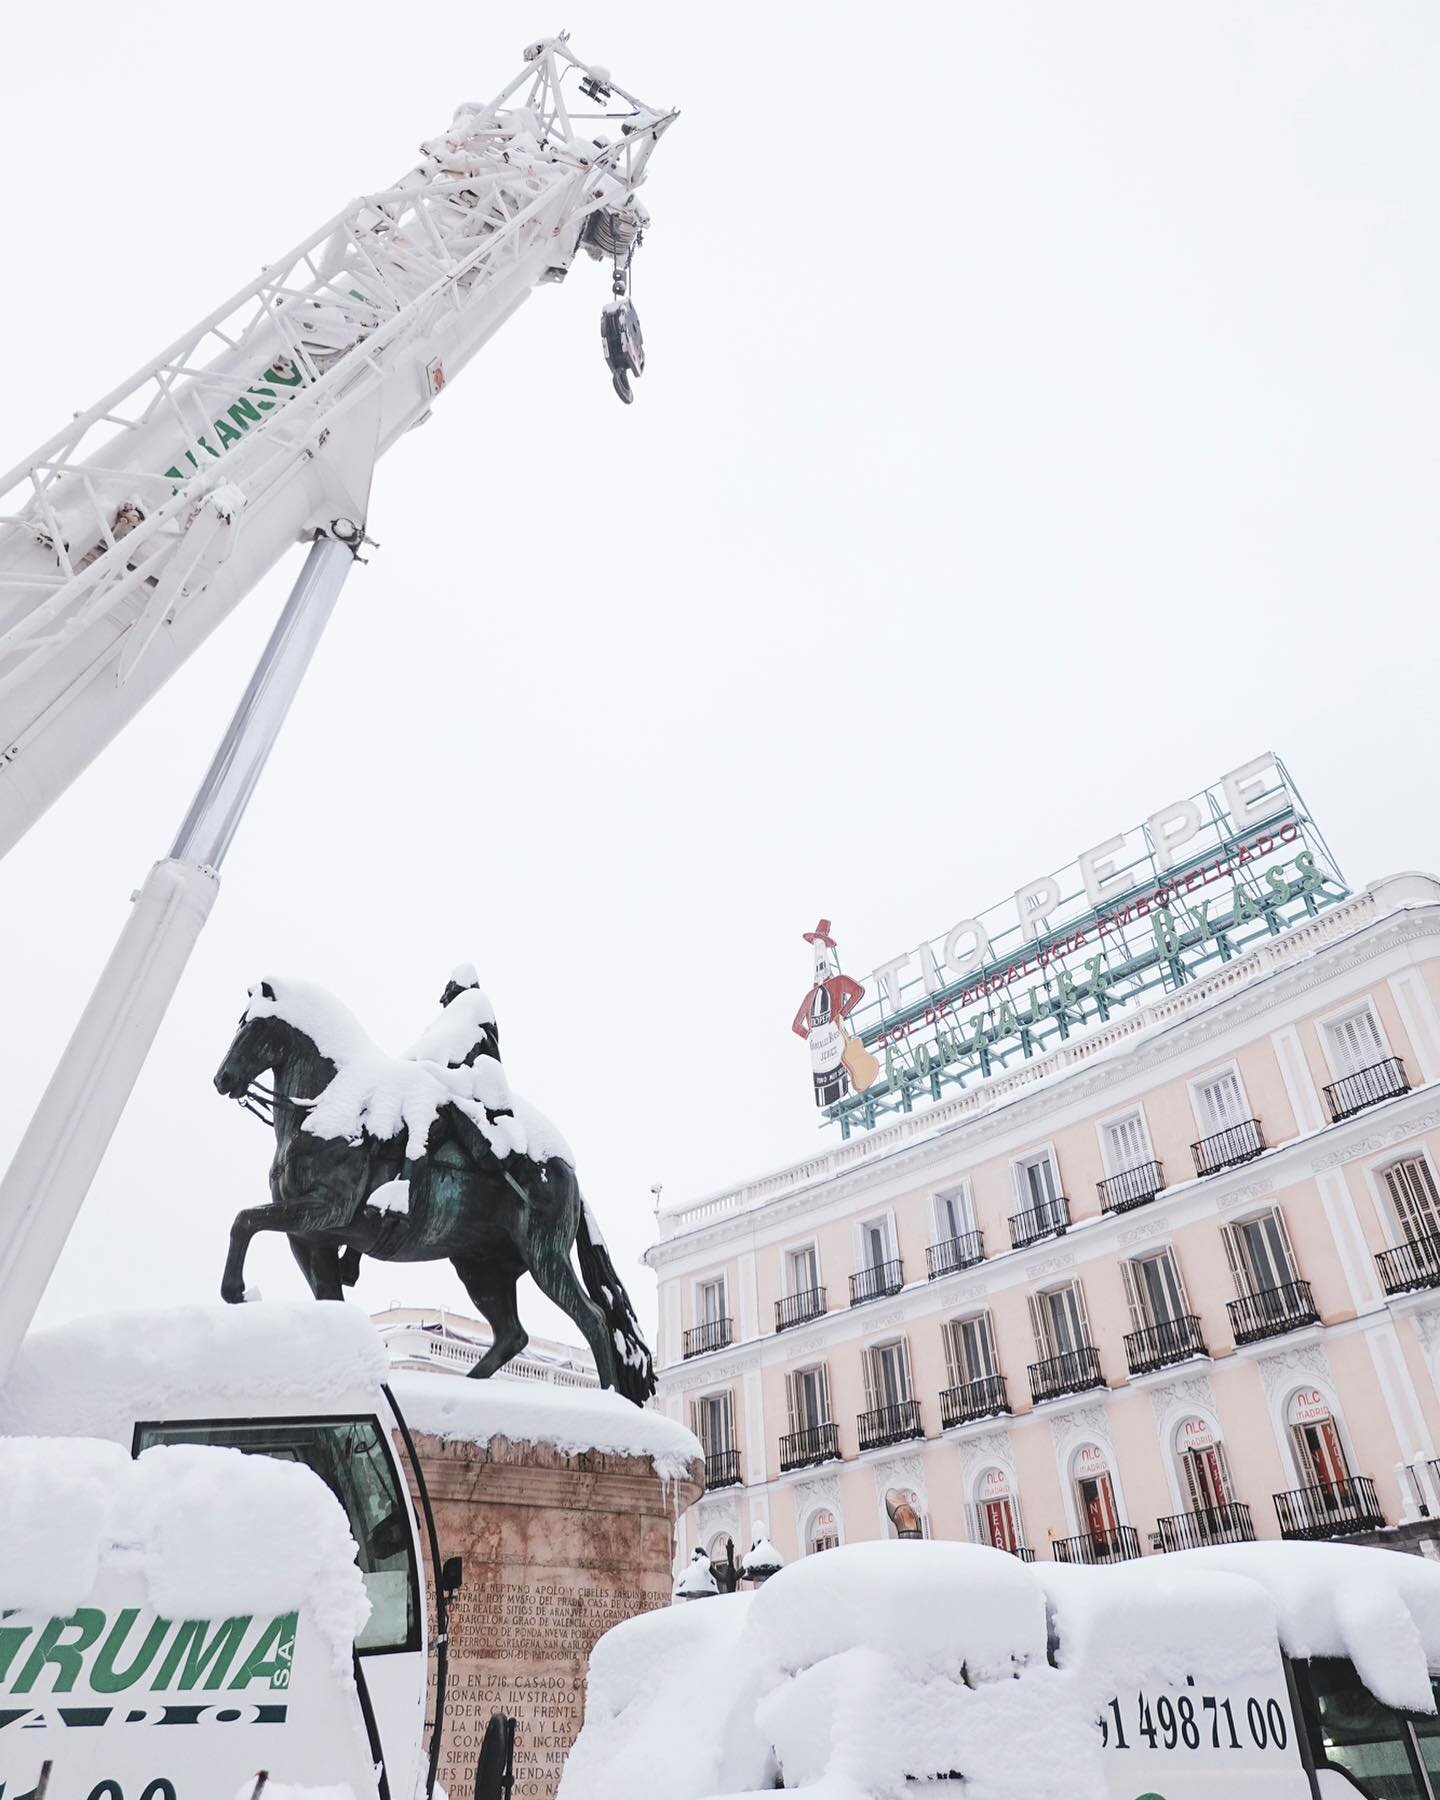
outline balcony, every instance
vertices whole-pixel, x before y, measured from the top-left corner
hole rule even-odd
[[[1431,1234],[1408,1242],[1378,1254],[1375,1260],[1386,1294],[1392,1296],[1422,1289],[1440,1287],[1440,1235]]]
[[[705,1461],[706,1468],[705,1483],[707,1490],[741,1484],[742,1479],[738,1449],[732,1448],[706,1454]]]
[[[1337,1080],[1323,1089],[1332,1124],[1341,1122],[1376,1104],[1410,1091],[1410,1085],[1400,1058],[1390,1057]]]
[[[1004,1376],[994,1375],[946,1388],[940,1395],[942,1428],[946,1429],[1011,1412]]]
[[[1198,1509],[1158,1519],[1154,1547],[1165,1552],[1225,1544],[1255,1541],[1255,1535],[1249,1506],[1243,1503],[1229,1502],[1220,1505]]]
[[[826,1289],[821,1285],[785,1297],[775,1302],[776,1334],[823,1315],[826,1310]]]
[[[1062,1235],[1071,1223],[1068,1198],[1060,1196],[1052,1200],[1043,1202],[1035,1207],[1010,1216],[1008,1223],[1013,1248],[1022,1249],[1047,1237]]]
[[[1249,1119],[1191,1144],[1197,1176],[1203,1177],[1250,1161],[1261,1155],[1266,1147],[1259,1119]]]
[[[1185,1315],[1146,1327],[1125,1335],[1123,1343],[1131,1376],[1143,1375],[1192,1358],[1209,1356],[1196,1315]]]
[[[1164,1187],[1163,1171],[1160,1162],[1152,1160],[1097,1182],[1102,1211],[1106,1213],[1120,1213],[1150,1203]]]
[[[1079,1348],[1028,1366],[1028,1377],[1033,1403],[1037,1405],[1070,1394],[1106,1386],[1097,1352],[1093,1346],[1084,1345]]]
[[[784,1472],[840,1458],[837,1426],[831,1421],[783,1435],[780,1440],[780,1470]]]
[[[979,1231],[972,1231],[927,1247],[928,1280],[933,1280],[977,1264],[984,1260],[983,1236]]]
[[[1035,1560],[1035,1549],[1025,1546],[1016,1546],[1008,1552],[1024,1563],[1033,1564]]]
[[[1264,1289],[1226,1304],[1234,1340],[1237,1347],[1279,1336],[1319,1321],[1309,1283],[1298,1279],[1277,1287]]]
[[[685,1331],[683,1341],[683,1358],[687,1360],[696,1356],[727,1347],[733,1342],[733,1320],[727,1317],[711,1321]]]
[[[1351,1476],[1334,1481],[1273,1495],[1282,1538],[1301,1540],[1329,1539],[1382,1528],[1386,1522],[1379,1507],[1373,1481],[1364,1476]]]
[[[866,1268],[850,1277],[850,1305],[853,1306],[900,1293],[903,1286],[902,1260],[896,1258]]]
[[[923,1436],[919,1402],[912,1398],[860,1414],[857,1420],[859,1449],[863,1451]]]
[[[1096,1565],[1138,1559],[1142,1553],[1137,1533],[1131,1526],[1118,1526],[1106,1531],[1083,1533],[1069,1538],[1055,1540],[1052,1545],[1052,1555],[1055,1562]]]

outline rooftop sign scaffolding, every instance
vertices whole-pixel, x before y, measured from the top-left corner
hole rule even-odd
[[[861,1093],[847,1080],[841,1097],[822,1107],[825,1122],[868,1129],[1021,1060],[1045,1053],[1069,1036],[1156,989],[1171,991],[1349,894],[1345,880],[1280,758],[1269,752],[1240,766],[1197,794],[1166,806],[1129,831],[1117,834],[934,939],[880,965],[845,1025],[882,1064],[882,1074]]]

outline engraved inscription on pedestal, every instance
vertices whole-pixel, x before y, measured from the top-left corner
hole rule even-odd
[[[422,1436],[416,1438],[434,1509],[442,1556],[462,1555],[465,1582],[451,1609],[449,1687],[438,1774],[453,1799],[471,1794],[481,1741],[492,1711],[501,1710],[517,1717],[514,1800],[551,1800],[583,1717],[586,1664],[591,1647],[613,1624],[670,1601],[673,1517],[698,1494],[700,1481],[663,1485],[646,1459],[590,1453],[568,1457],[548,1447],[494,1439],[486,1449]]]

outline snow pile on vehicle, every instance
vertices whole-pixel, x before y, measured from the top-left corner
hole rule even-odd
[[[75,1611],[104,1570],[140,1576],[150,1608],[164,1619],[221,1618],[252,1612],[302,1612],[314,1623],[333,1652],[337,1673],[348,1678],[352,1646],[369,1616],[370,1607],[344,1511],[317,1475],[301,1465],[214,1447],[160,1445],[132,1461],[116,1444],[85,1439],[21,1438],[4,1441],[5,1480],[0,1485],[0,1609],[19,1608],[59,1616]]]
[[[109,1439],[130,1450],[136,1420],[207,1416],[214,1410],[233,1411],[239,1401],[260,1412],[284,1404],[309,1412],[324,1412],[377,1395],[389,1372],[384,1343],[361,1309],[336,1302],[297,1301],[238,1306],[214,1305],[98,1315],[27,1336],[0,1395],[0,1435],[58,1435]]]
[[[1292,1657],[1332,1656],[1349,1658],[1369,1691],[1390,1707],[1424,1713],[1435,1710],[1428,1670],[1440,1666],[1440,1570],[1426,1560],[1369,1547],[1318,1543],[1310,1544],[1247,1544],[1186,1552],[1173,1560],[1187,1568],[1213,1569],[1244,1576],[1266,1588],[1276,1607],[1281,1644]]]
[[[568,1456],[591,1452],[648,1458],[661,1480],[680,1481],[705,1454],[699,1441],[686,1427],[652,1410],[637,1407],[613,1391],[563,1388],[546,1383],[446,1379],[422,1372],[396,1372],[391,1387],[410,1428],[447,1440],[468,1442],[482,1448],[495,1438],[547,1445]]]
[[[355,1800],[353,1790],[347,1785],[318,1788],[271,1782],[267,1780],[258,1791],[258,1800]],[[234,1800],[257,1800],[257,1788],[255,1780],[247,1783],[234,1795]]]
[[[305,1034],[336,1067],[336,1075],[317,1096],[301,1096],[312,1102],[302,1128],[318,1137],[355,1141],[366,1131],[381,1142],[405,1135],[407,1157],[423,1156],[427,1137],[442,1106],[454,1105],[472,1121],[500,1159],[514,1153],[542,1164],[553,1157],[573,1164],[573,1156],[557,1127],[511,1089],[501,1064],[491,1055],[479,1055],[471,1065],[451,1067],[475,1042],[455,1056],[461,1022],[494,1023],[477,1015],[494,1011],[482,995],[472,1009],[449,1021],[446,1008],[406,1056],[395,1057],[380,1049],[350,1011],[324,988],[292,978],[268,978],[250,990],[244,1021],[276,1016]]]
[[[1262,1587],[1220,1571],[1046,1569],[1043,1575],[1008,1555],[980,1546],[925,1541],[852,1545],[794,1563],[752,1595],[693,1601],[625,1622],[602,1638],[592,1654],[585,1723],[563,1777],[559,1800],[737,1800],[783,1784],[816,1800],[908,1800],[918,1786],[961,1772],[967,1800],[1108,1800],[1098,1719],[1112,1695],[1128,1686],[1180,1687],[1198,1662],[1210,1679],[1242,1679],[1276,1663],[1274,1607]]]

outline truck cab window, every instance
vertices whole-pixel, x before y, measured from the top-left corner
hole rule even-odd
[[[409,1523],[394,1464],[377,1422],[373,1418],[327,1419],[315,1420],[231,1420],[142,1423],[135,1428],[134,1455],[157,1445],[195,1444],[227,1447],[306,1465],[324,1482],[345,1510],[372,1609],[356,1647],[359,1651],[416,1649],[420,1647],[418,1587]]]
[[[1408,1715],[1389,1709],[1367,1691],[1349,1660],[1325,1658],[1292,1664],[1317,1770],[1334,1770],[1344,1776],[1356,1794],[1374,1800],[1431,1800],[1434,1791],[1421,1765],[1421,1746]]]

